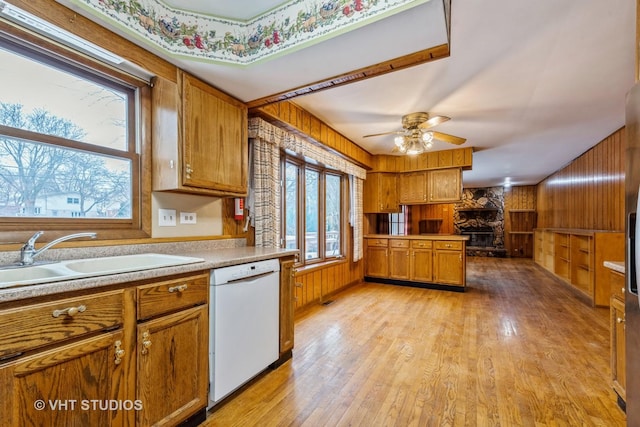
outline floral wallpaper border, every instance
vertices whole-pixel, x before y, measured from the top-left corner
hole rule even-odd
[[[246,22],[227,19],[174,9],[159,0],[55,0],[62,4],[77,6],[97,20],[107,21],[170,54],[198,60],[240,65],[248,65],[296,48],[305,47],[430,1],[429,0],[293,0]]]

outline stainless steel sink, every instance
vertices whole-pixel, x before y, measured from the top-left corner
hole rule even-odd
[[[9,287],[52,282],[122,273],[201,262],[205,261],[200,258],[161,254],[148,253],[140,254],[71,260],[41,265],[35,265],[19,267],[0,268],[0,289]]]

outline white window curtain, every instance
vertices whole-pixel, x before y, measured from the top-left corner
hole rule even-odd
[[[249,122],[250,154],[249,193],[247,204],[250,220],[255,229],[255,247],[280,247],[280,208],[281,204],[280,165],[280,148],[285,149],[302,156],[310,158],[350,175],[350,223],[354,230],[353,261],[361,260],[363,240],[362,199],[363,181],[366,177],[366,170],[324,149],[259,118],[251,118]]]

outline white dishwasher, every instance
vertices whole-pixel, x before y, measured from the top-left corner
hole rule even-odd
[[[258,374],[279,358],[279,259],[261,261],[211,270],[210,317],[209,370],[210,381],[209,408]]]

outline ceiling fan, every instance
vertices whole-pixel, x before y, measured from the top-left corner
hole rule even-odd
[[[436,116],[430,117],[428,113],[424,112],[416,112],[402,116],[402,126],[404,130],[367,135],[362,137],[365,138],[393,134],[397,135],[394,139],[395,145],[393,151],[398,151],[404,154],[414,155],[422,153],[433,146],[433,141],[437,140],[458,145],[463,144],[467,139],[434,131],[428,129],[451,119],[445,116]]]

